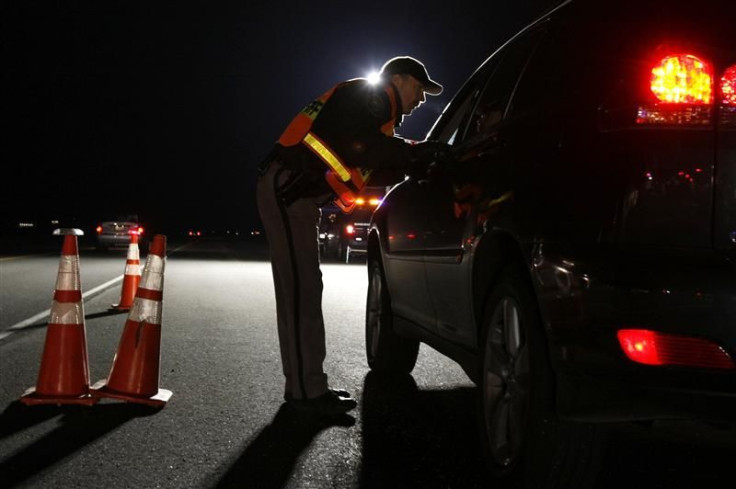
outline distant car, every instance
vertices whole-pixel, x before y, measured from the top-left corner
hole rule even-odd
[[[367,358],[370,368],[390,376],[406,375],[413,370],[421,341],[458,362],[478,386],[479,432],[486,464],[494,476],[525,479],[524,487],[598,487],[588,480],[600,462],[606,422],[683,418],[733,423],[736,419],[736,56],[736,3],[705,0],[686,8],[677,1],[647,0],[623,8],[620,1],[572,1],[567,1],[512,37],[475,71],[437,120],[426,139],[446,143],[451,149],[426,172],[416,173],[392,189],[374,214],[368,240]]]
[[[121,215],[99,223],[96,228],[96,245],[97,249],[104,250],[117,247],[128,247],[131,241],[131,235],[136,233],[139,237],[139,243],[143,247],[144,233],[144,229],[141,225],[137,215]]]
[[[356,207],[351,214],[343,214],[338,207],[332,206],[323,207],[319,233],[320,253],[323,258],[334,259],[348,263],[351,257],[357,255],[364,255],[367,251],[367,234],[372,214],[380,203],[386,191],[384,187],[366,187],[356,202]]]

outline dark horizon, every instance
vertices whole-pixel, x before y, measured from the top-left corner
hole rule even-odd
[[[157,5],[54,5],[43,8],[20,2],[4,7],[2,42],[5,140],[3,160],[8,171],[2,206],[5,225],[19,219],[75,218],[95,222],[100,215],[135,212],[162,228],[205,227],[250,229],[259,225],[252,193],[258,164],[293,115],[310,100],[340,81],[367,75],[395,55],[412,55],[425,63],[432,77],[446,86],[442,96],[430,98],[398,131],[401,136],[420,140],[467,77],[499,44],[545,9],[550,2],[537,1],[520,8],[510,1],[492,2],[473,0],[420,11],[410,2],[373,3],[352,11],[338,1],[313,2],[276,9],[268,2],[228,3],[199,8],[189,4],[168,7]]]

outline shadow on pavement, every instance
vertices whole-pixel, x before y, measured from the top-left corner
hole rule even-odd
[[[117,310],[111,309],[109,310],[103,311],[85,315],[85,320],[88,320],[97,318],[110,316],[124,314],[128,314],[130,310]]]
[[[113,310],[112,309],[103,311],[84,315],[85,320],[89,320],[104,317],[116,315],[127,314],[130,312],[126,310]],[[19,329],[12,331],[15,333],[28,332],[39,329],[46,328],[49,322],[49,317],[39,322],[25,326]]]
[[[617,489],[623,487],[630,489],[680,489],[734,487],[733,465],[736,460],[736,426],[715,427],[696,421],[663,420],[649,423],[619,425],[613,433],[605,464],[599,478],[598,489]]]
[[[481,459],[475,416],[475,389],[469,387],[444,390],[418,390],[414,379],[410,375],[388,378],[370,371],[365,379],[362,404],[363,444],[363,459],[360,481],[360,488],[460,488],[467,489],[488,487]]]
[[[443,390],[418,390],[412,376],[387,378],[372,372],[366,375],[362,400],[363,458],[360,485],[361,489],[388,488],[463,488],[507,489],[511,483],[492,480],[484,470],[476,424],[475,388]],[[618,423],[612,425],[612,435],[596,485],[596,489],[689,489],[733,486],[733,463],[736,458],[736,425],[713,426],[698,422],[672,420],[648,424]]]
[[[132,404],[99,404],[93,407],[73,406],[36,406],[28,407],[17,401],[9,405],[0,417],[0,439],[4,438],[61,415],[58,420],[59,426],[9,457],[0,462],[0,485],[4,488],[14,487],[73,454],[88,444],[119,427],[133,418],[153,415],[161,410]]]
[[[302,453],[320,432],[332,426],[352,426],[356,419],[349,415],[345,415],[322,419],[299,415],[283,403],[270,424],[263,429],[254,440],[252,440],[237,461],[233,463],[226,473],[213,487],[220,488],[249,488],[278,489],[286,486],[296,463]]]

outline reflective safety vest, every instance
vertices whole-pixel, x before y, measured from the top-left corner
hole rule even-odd
[[[357,79],[340,83],[323,94],[304,108],[292,121],[287,127],[277,142],[286,148],[302,143],[319,158],[328,168],[325,175],[325,179],[337,196],[334,202],[344,213],[351,213],[355,207],[357,197],[370,178],[371,170],[366,168],[350,167],[344,164],[339,155],[323,140],[311,130],[315,120],[326,103],[336,90],[347,84],[361,80]],[[397,98],[392,85],[386,85],[385,90],[389,98],[391,109],[391,118],[380,127],[381,133],[393,138],[395,120],[398,114]]]

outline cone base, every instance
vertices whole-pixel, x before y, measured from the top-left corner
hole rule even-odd
[[[40,405],[84,405],[91,406],[97,403],[99,399],[89,394],[84,394],[77,397],[57,395],[46,395],[37,393],[35,387],[31,387],[21,396],[20,401],[27,406]]]
[[[128,311],[131,309],[132,305],[112,304],[109,308],[109,310],[124,311]]]
[[[174,392],[164,389],[159,389],[157,393],[150,397],[142,397],[112,390],[107,385],[107,380],[100,380],[91,387],[92,395],[97,398],[110,398],[135,403],[143,404],[155,407],[164,407]]]

